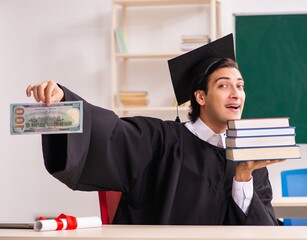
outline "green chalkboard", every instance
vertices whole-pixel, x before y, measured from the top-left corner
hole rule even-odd
[[[290,117],[290,124],[296,127],[296,141],[299,143],[307,143],[307,14],[289,14],[285,15],[244,15],[235,17],[236,27],[235,35],[237,61],[245,82],[246,100],[243,118],[256,117]]]

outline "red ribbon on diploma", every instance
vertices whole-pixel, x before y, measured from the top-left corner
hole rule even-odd
[[[62,213],[58,217],[54,219],[57,223],[57,229],[55,230],[62,230],[64,226],[64,225],[61,219],[65,219],[67,223],[66,231],[67,230],[72,230],[77,228],[77,221],[76,217],[72,216],[66,215]],[[42,217],[40,217],[39,220],[46,220],[46,218]]]

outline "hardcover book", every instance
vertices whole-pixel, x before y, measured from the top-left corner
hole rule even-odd
[[[148,97],[148,93],[145,91],[122,91],[120,92],[119,93],[119,99],[123,106],[128,107],[144,107],[148,105],[149,101]]]
[[[248,137],[255,136],[253,137],[260,136],[270,136],[275,135],[273,136],[284,135],[291,135],[295,134],[295,127],[286,127],[282,128],[269,128],[249,129],[229,129],[226,131],[226,135],[229,137]]]
[[[285,117],[281,118],[257,118],[243,119],[229,120],[228,123],[228,129],[249,129],[268,128],[274,128],[289,127],[289,119],[288,117]]]
[[[295,139],[295,135],[285,135],[283,136],[274,136],[254,137],[227,137],[226,140],[226,147],[234,148],[241,147],[253,147],[274,146],[287,146],[294,145],[296,144]]]
[[[297,159],[301,158],[300,154],[300,150],[298,145],[293,145],[295,146],[289,146],[267,147],[261,147],[255,148],[257,147],[247,148],[227,148],[226,151],[226,157],[228,160],[239,161],[260,160],[269,160],[280,159],[278,160],[287,159]]]
[[[117,46],[119,53],[127,53],[126,41],[125,40],[124,34],[122,28],[119,27],[115,29],[115,37],[117,45]]]

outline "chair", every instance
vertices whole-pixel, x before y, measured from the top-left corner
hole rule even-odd
[[[103,224],[111,224],[115,215],[117,207],[121,197],[121,192],[107,191],[100,191],[98,192],[100,208],[100,212]]]
[[[298,197],[307,196],[307,169],[296,169],[292,170],[286,170],[281,172],[282,194],[283,197]],[[307,218],[288,218],[284,219],[284,225],[305,226],[307,226]]]

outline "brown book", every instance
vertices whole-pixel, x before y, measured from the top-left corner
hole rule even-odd
[[[118,93],[120,97],[123,96],[121,97],[135,96],[133,97],[140,96],[147,96],[148,94],[148,92],[144,91],[122,91]]]
[[[124,107],[145,107],[149,104],[148,103],[144,103],[132,102],[128,102],[130,103],[124,102],[126,103],[122,103]]]
[[[120,97],[121,101],[147,101],[148,97],[146,96],[127,96],[123,97]]]

